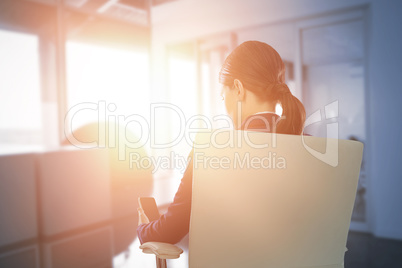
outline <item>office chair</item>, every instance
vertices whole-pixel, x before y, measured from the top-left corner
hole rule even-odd
[[[347,238],[358,181],[363,150],[363,144],[355,141],[303,136],[243,131],[235,131],[216,135],[205,133],[198,135],[194,144],[193,184],[192,203],[189,237],[189,267],[310,267],[341,268],[343,264]],[[156,254],[157,267],[166,267],[166,259],[178,258],[182,250],[174,245],[155,242],[147,242],[140,246],[143,252]],[[229,144],[229,139],[235,142]],[[262,148],[264,144],[269,146]]]

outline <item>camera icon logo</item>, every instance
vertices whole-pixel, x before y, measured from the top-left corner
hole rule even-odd
[[[334,122],[326,124],[326,144],[325,151],[323,153],[312,148],[306,144],[304,136],[302,136],[302,142],[305,149],[316,158],[329,165],[335,167],[338,165],[338,141],[339,135],[338,126],[338,122]],[[339,101],[334,101],[324,107],[325,113],[325,118],[323,118],[322,114],[320,109],[317,110],[306,119],[304,128],[315,123],[334,118],[338,118],[339,112]]]

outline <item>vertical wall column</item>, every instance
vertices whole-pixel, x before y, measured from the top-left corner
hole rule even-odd
[[[67,112],[67,103],[66,80],[66,55],[65,51],[66,41],[65,25],[64,6],[64,0],[58,0],[57,4],[56,25],[56,68],[57,72],[58,104],[58,108],[59,120],[58,124],[59,128],[59,143],[64,139],[64,126],[65,116]]]
[[[40,36],[39,46],[40,62],[41,84],[42,121],[42,142],[45,148],[54,148],[59,145],[58,126],[58,103],[56,67],[55,55],[56,55],[54,38],[47,33]]]

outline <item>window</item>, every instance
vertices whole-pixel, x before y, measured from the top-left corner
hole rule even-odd
[[[37,36],[29,34],[0,30],[0,42],[1,46],[0,55],[0,95],[2,99],[2,103],[0,106],[0,143],[1,153],[8,153],[18,151],[27,151],[40,146],[42,143],[42,122],[41,101],[39,57],[39,42]]]
[[[67,96],[68,108],[70,111],[68,120],[73,130],[88,123],[103,121],[118,120],[118,116],[122,116],[126,117],[131,115],[138,114],[142,116],[146,119],[149,111],[149,67],[148,54],[129,50],[123,50],[75,42],[67,42],[66,48],[67,70]],[[122,127],[132,128],[133,133],[141,131],[133,122]],[[72,113],[71,109],[74,107],[82,107]]]

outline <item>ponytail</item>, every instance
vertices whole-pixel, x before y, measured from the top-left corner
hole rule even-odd
[[[219,79],[220,83],[227,86],[232,87],[235,79],[239,79],[243,84],[243,86],[254,93],[263,101],[267,101],[271,103],[280,103],[283,109],[283,113],[280,120],[276,125],[276,132],[279,133],[301,135],[303,130],[306,113],[303,104],[296,97],[292,95],[289,89],[285,83],[285,66],[278,52],[268,44],[257,41],[246,41],[236,48],[225,60],[220,72]]]
[[[288,87],[285,83],[281,83],[274,86],[273,91],[275,98],[279,101],[281,105],[283,110],[281,118],[276,127],[276,133],[302,135],[306,114],[304,106],[297,97],[293,96]]]

